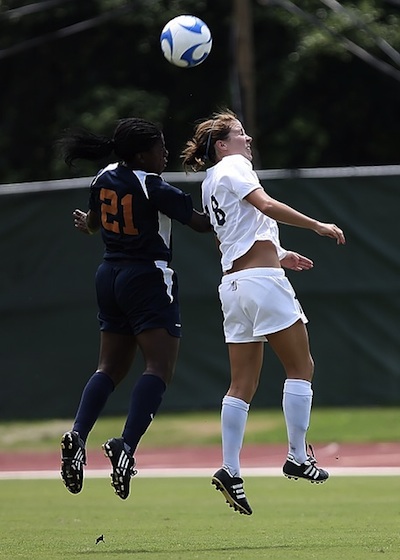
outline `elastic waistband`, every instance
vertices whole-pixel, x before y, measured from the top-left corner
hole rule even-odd
[[[226,274],[221,278],[221,283],[231,282],[232,280],[236,280],[242,278],[267,277],[284,277],[285,273],[282,268],[268,267],[262,267],[258,268],[250,268],[241,270],[236,272]]]

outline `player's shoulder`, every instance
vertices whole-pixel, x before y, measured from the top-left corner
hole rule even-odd
[[[154,189],[159,191],[168,192],[168,191],[176,193],[182,193],[182,190],[166,181],[162,176],[157,174],[151,173],[146,173],[146,184],[149,189]]]
[[[112,172],[113,172],[118,169],[119,165],[119,163],[110,163],[105,167],[99,170],[96,175],[93,179],[90,186],[94,186],[100,179],[105,177],[109,175],[111,171]]]
[[[256,179],[251,161],[239,154],[235,154],[233,155],[225,156],[217,165],[216,175],[217,179],[227,185],[235,184],[239,182],[253,183]]]
[[[161,175],[154,173],[141,172],[144,174],[145,180],[147,185],[152,185],[160,187],[163,187],[169,185],[164,180]]]

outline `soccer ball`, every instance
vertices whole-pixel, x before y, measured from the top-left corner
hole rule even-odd
[[[170,63],[180,67],[193,67],[202,63],[207,57],[211,51],[212,43],[211,33],[207,25],[199,18],[191,15],[181,15],[169,21],[162,30],[160,38],[161,48],[165,57]]]

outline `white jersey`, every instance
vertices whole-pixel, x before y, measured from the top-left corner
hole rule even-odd
[[[226,156],[215,165],[207,170],[205,179],[202,184],[202,202],[204,211],[209,215],[211,223],[220,243],[221,259],[222,270],[225,272],[231,269],[234,261],[249,251],[256,241],[270,241],[275,245],[279,259],[283,259],[287,252],[280,245],[278,224],[275,220],[265,215],[244,199],[253,191],[262,187],[250,161],[242,155],[236,154]]]

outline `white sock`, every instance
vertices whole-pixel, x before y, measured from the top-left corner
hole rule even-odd
[[[284,385],[282,405],[287,429],[289,453],[300,463],[304,463],[307,459],[306,444],[306,434],[309,427],[313,393],[311,385],[311,382],[305,380],[291,379],[287,379]]]
[[[240,476],[240,453],[242,446],[249,409],[249,404],[242,400],[235,397],[225,396],[222,401],[221,418],[222,442],[223,466],[232,476]]]

